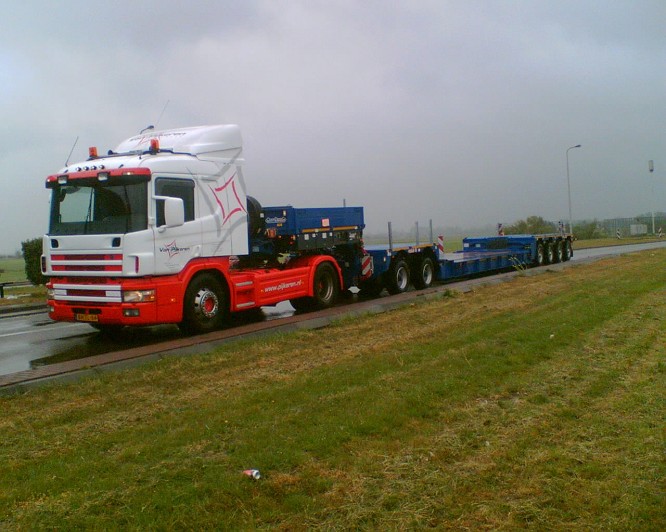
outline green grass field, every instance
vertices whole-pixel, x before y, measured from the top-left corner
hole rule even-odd
[[[25,272],[25,264],[23,258],[0,258],[0,282],[12,282],[25,281],[27,278]]]
[[[65,385],[51,385],[0,399],[0,529],[92,528],[101,529],[239,529],[417,529],[662,530],[666,527],[664,418],[666,382],[666,250],[658,250],[530,276],[463,294],[450,293],[385,314],[344,319],[325,329],[272,336],[232,344],[205,355],[174,358]],[[258,467],[264,478],[254,482],[241,471]]]

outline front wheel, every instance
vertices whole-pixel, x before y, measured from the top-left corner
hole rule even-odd
[[[408,266],[405,260],[401,259],[396,259],[387,272],[388,278],[386,284],[388,293],[393,295],[405,292],[409,285],[410,274]]]
[[[201,274],[193,279],[187,289],[185,295],[183,314],[183,320],[179,326],[185,333],[196,334],[207,333],[221,328],[223,324],[228,311],[228,300],[226,290],[220,281],[214,276],[210,274]]]

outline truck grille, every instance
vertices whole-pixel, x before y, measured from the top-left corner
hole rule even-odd
[[[83,302],[102,303],[118,303],[122,302],[121,285],[74,284],[53,283],[53,299],[60,301]]]
[[[98,272],[105,273],[122,272],[123,254],[51,254],[51,268],[54,273],[81,273]]]

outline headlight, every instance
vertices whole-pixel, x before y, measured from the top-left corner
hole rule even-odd
[[[47,291],[47,299],[54,299],[55,291],[53,288],[48,288]]]
[[[151,302],[155,301],[155,290],[132,290],[128,291],[123,291],[123,301],[136,303],[137,302]]]

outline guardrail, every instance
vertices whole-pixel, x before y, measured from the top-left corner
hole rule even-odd
[[[4,291],[5,287],[11,287],[9,288],[16,287],[31,286],[32,284],[30,282],[26,281],[17,281],[15,282],[4,282],[0,283],[0,299],[5,297],[4,296]]]

